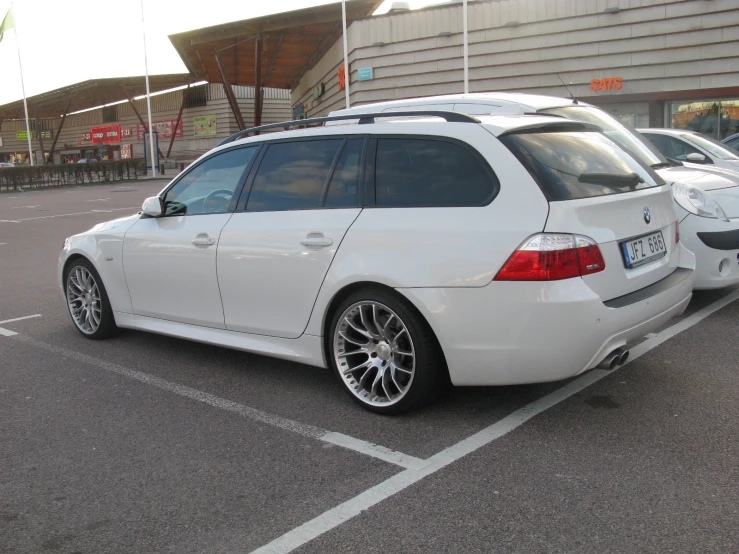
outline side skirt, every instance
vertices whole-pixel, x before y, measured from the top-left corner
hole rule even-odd
[[[194,341],[263,355],[293,361],[323,368],[327,367],[324,357],[321,337],[305,334],[296,339],[288,339],[223,330],[164,320],[121,312],[114,312],[115,321],[119,327],[140,330]]]

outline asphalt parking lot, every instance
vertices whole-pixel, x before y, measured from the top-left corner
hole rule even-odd
[[[633,346],[632,361],[614,372],[595,370],[569,382],[517,387],[459,389],[431,407],[399,418],[371,415],[354,404],[327,370],[134,331],[100,342],[86,340],[73,328],[56,280],[56,260],[64,238],[100,222],[137,211],[143,199],[164,187],[164,180],[0,194],[0,553],[120,553],[353,552],[736,552],[739,541],[739,301],[739,289],[696,293],[687,312]]]

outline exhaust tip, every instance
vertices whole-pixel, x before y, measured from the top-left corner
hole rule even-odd
[[[624,350],[621,354],[618,360],[618,365],[623,365],[628,359],[630,354],[629,350]]]
[[[609,364],[608,369],[612,370],[616,368],[619,363],[620,358],[618,355],[614,355],[611,359]]]

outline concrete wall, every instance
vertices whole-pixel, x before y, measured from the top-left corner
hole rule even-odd
[[[469,91],[517,91],[562,96],[568,95],[556,73],[567,83],[573,95],[598,104],[625,99],[646,101],[678,91],[702,91],[716,95],[717,90],[739,86],[739,0],[492,0],[469,3]],[[395,99],[463,92],[462,4],[373,17],[353,23],[348,31],[352,105]],[[309,116],[317,116],[344,107],[344,91],[338,89],[337,69],[344,62],[340,39],[305,75],[292,93],[292,105],[307,104]],[[621,76],[624,84],[620,90],[591,92],[590,80]],[[357,82],[358,68],[373,67],[374,80]],[[318,100],[313,100],[312,91],[319,81],[325,84],[325,94]],[[605,8],[620,7],[617,14],[603,14]],[[504,26],[513,20],[521,24],[516,27]],[[445,38],[437,35],[448,32],[453,34]]]
[[[210,149],[238,129],[222,85],[218,84],[200,85],[206,88],[207,105],[184,109],[182,119],[183,137],[174,139],[171,158],[191,159]],[[59,136],[55,150],[59,152],[95,148],[88,142],[78,146],[76,140],[95,126],[120,124],[122,128],[132,128],[132,137],[123,139],[122,144],[134,143],[134,156],[143,156],[143,143],[137,140],[137,125],[139,121],[130,104],[126,102],[116,106],[118,118],[115,122],[103,123],[102,108],[68,116]],[[289,102],[289,91],[278,89],[265,89],[262,121],[264,124],[288,120],[292,117]],[[180,90],[152,97],[152,121],[177,119],[184,91]],[[0,153],[27,152],[27,141],[16,141],[16,131],[25,131],[25,120],[9,120],[3,122],[0,132],[3,142]],[[254,120],[254,87],[235,86],[234,91],[246,125],[251,126]],[[214,137],[202,138],[194,137],[194,116],[216,114],[218,134]],[[55,137],[62,118],[43,120],[44,128],[52,129]],[[133,101],[144,120],[148,121],[146,99]],[[160,138],[160,148],[166,156],[170,140]],[[45,152],[49,152],[52,140],[44,140]],[[40,142],[34,139],[32,146],[35,151],[40,149]]]

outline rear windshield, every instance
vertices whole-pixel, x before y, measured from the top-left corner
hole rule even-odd
[[[527,169],[549,201],[560,201],[623,193],[660,185],[665,183],[653,170],[645,166],[603,134],[596,132],[559,132],[539,133],[534,132],[500,136],[501,141]]]
[[[539,110],[539,113],[556,115],[577,121],[594,124],[601,128],[607,136],[628,150],[644,164],[650,166],[661,166],[670,165],[665,157],[650,143],[641,136],[635,129],[631,128],[600,109],[590,106],[578,106],[552,108]]]

